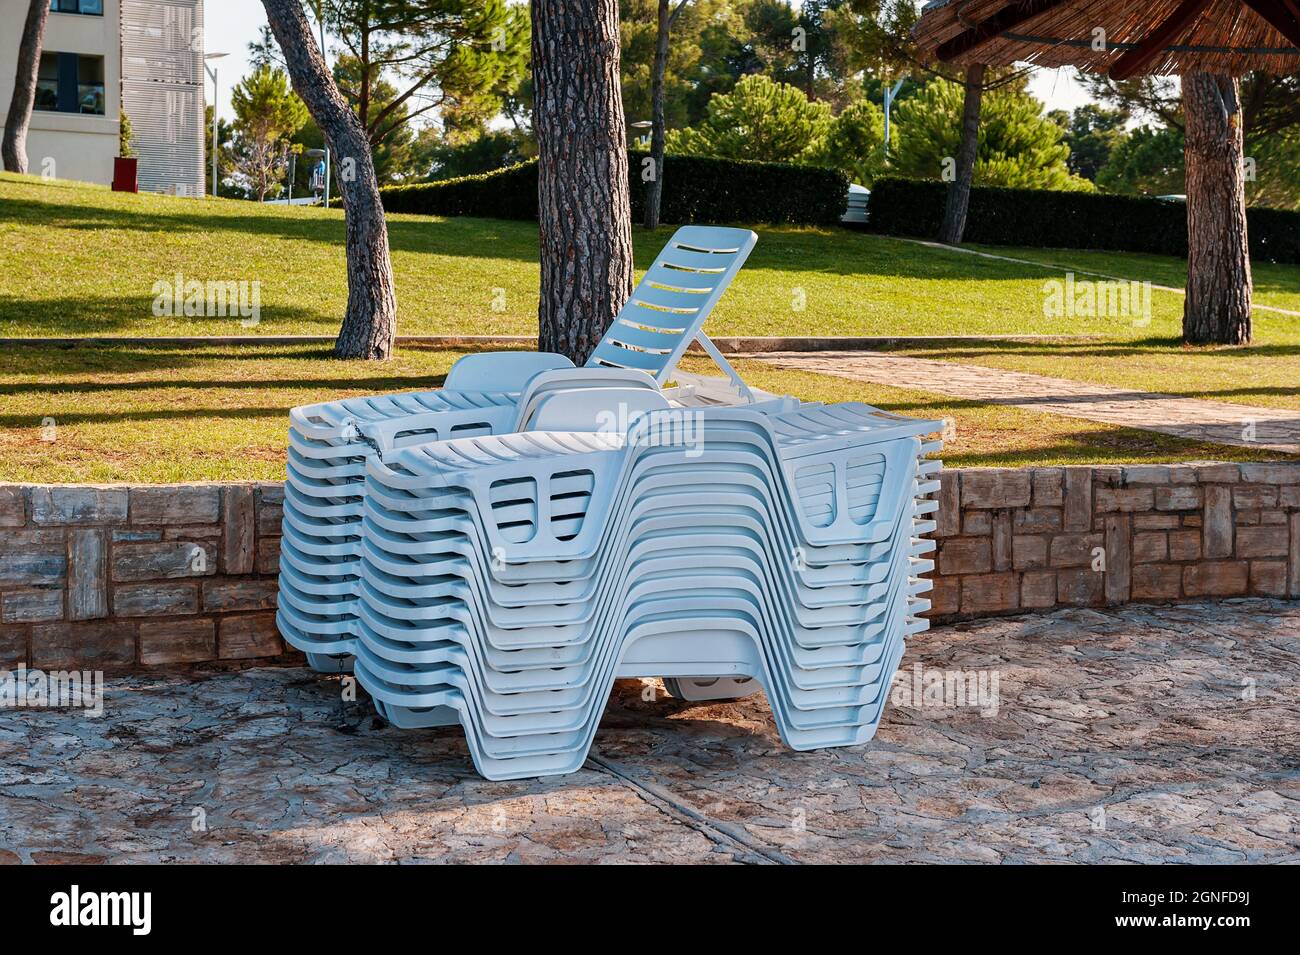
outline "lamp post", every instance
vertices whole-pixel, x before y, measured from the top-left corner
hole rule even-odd
[[[328,57],[325,39],[325,9],[323,0],[309,0],[309,4],[318,22],[320,51],[322,59],[328,69]],[[328,142],[323,142],[324,152],[325,172],[323,198],[323,205],[324,209],[329,209],[330,195],[331,157]]]
[[[887,159],[889,153],[891,112],[892,106],[907,78],[905,75],[892,87],[884,86],[884,104],[883,149],[884,155]]]
[[[204,69],[212,80],[214,88],[213,93],[213,110],[212,155],[211,161],[212,171],[212,188],[211,193],[214,198],[218,195],[218,130],[219,126],[218,117],[219,102],[218,97],[218,73],[216,67],[209,67],[206,61],[223,58],[229,54],[222,52],[204,55]]]
[[[323,195],[328,195],[324,191],[328,189],[328,152],[327,148],[312,148],[305,150],[304,155],[310,158],[324,161],[326,165],[325,178],[322,184],[322,189]],[[314,185],[308,188],[314,189]]]
[[[649,120],[642,120],[632,122],[628,125],[632,128],[637,129],[642,131],[638,137],[640,145],[646,145],[646,139],[649,135],[648,131],[653,128],[653,122]]]

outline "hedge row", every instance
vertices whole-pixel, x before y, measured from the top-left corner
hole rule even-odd
[[[381,198],[386,212],[449,216],[470,216],[506,219],[536,219],[538,210],[537,183],[537,162],[532,161],[486,173],[428,183],[381,187]]]
[[[1151,253],[1185,257],[1187,253],[1187,216],[1185,204],[1150,198],[1071,192],[983,187],[972,188],[964,240],[976,244],[1088,249]],[[885,178],[876,181],[869,200],[869,228],[879,233],[933,239],[939,234],[949,185],[938,181]],[[1251,256],[1258,261],[1300,264],[1300,213],[1254,207],[1247,212]]]
[[[664,193],[661,202],[661,220],[666,223],[711,222],[749,222],[779,224],[832,224],[838,222],[846,207],[847,181],[839,172],[814,167],[669,155],[665,159]],[[528,220],[537,218],[537,164],[535,160],[497,171],[438,182],[384,187],[380,193],[387,212],[453,216],[473,216]],[[640,177],[647,154],[634,152],[629,155],[630,189],[634,222],[642,217],[645,184]]]

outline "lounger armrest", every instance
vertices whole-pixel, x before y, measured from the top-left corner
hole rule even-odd
[[[359,433],[381,453],[409,445],[448,440],[464,435],[488,433],[501,433],[514,419],[515,411],[513,403],[455,410],[444,410],[410,414],[378,422],[367,422],[358,428]]]
[[[626,429],[644,415],[657,411],[667,411],[670,405],[660,392],[639,388],[611,387],[607,388],[571,389],[548,394],[538,403],[530,420],[522,423],[520,430],[583,432],[608,432]]]
[[[659,391],[653,380],[642,372],[622,369],[596,369],[568,367],[551,367],[536,371],[521,384],[501,381],[500,368],[490,360],[508,356],[512,361],[516,356],[565,361],[562,356],[533,353],[505,352],[466,356],[457,366],[472,359],[487,359],[479,370],[469,369],[471,375],[482,373],[493,375],[486,382],[510,387],[510,391],[522,391],[519,401],[506,401],[461,409],[414,413],[391,419],[359,425],[358,432],[382,453],[404,446],[452,439],[462,434],[509,433],[521,430],[520,419],[542,399],[554,393],[582,388],[638,388]],[[512,374],[528,363],[507,361],[516,365],[507,371]],[[495,389],[456,388],[457,391],[495,391]]]
[[[468,354],[457,361],[447,375],[444,385],[447,390],[516,393],[522,391],[530,379],[542,372],[575,368],[573,362],[565,356],[551,353],[515,351]]]
[[[524,429],[524,423],[531,417],[539,402],[549,395],[566,391],[594,388],[628,388],[660,391],[659,385],[651,376],[642,371],[632,369],[595,367],[546,370],[538,373],[529,380],[523,389],[516,406],[517,412],[512,430],[516,432]]]
[[[531,377],[521,391],[521,399],[545,389],[572,387],[625,387],[661,390],[654,378],[645,372],[637,369],[586,366],[582,367],[570,367],[543,370]]]

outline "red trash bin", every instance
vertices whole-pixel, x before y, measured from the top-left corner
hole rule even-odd
[[[137,168],[139,159],[133,158],[115,157],[114,162],[114,172],[112,186],[113,191],[138,193]]]

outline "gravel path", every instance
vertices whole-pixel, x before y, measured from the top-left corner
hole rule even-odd
[[[1161,433],[1187,439],[1300,454],[1300,411],[1197,399],[1130,390],[1006,370],[876,352],[850,351],[811,353],[773,353],[750,356],[784,368],[1005,405]]]

